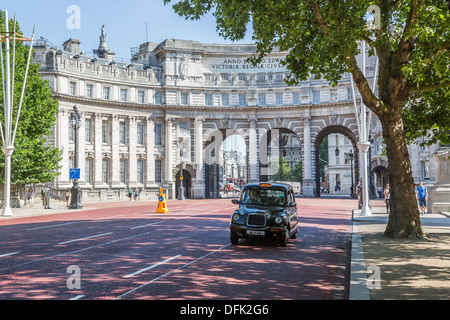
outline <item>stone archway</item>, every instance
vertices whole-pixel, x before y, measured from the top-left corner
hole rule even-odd
[[[338,133],[343,135],[347,137],[350,141],[353,147],[353,153],[354,157],[353,164],[353,171],[354,173],[353,178],[355,182],[352,186],[356,186],[357,182],[359,179],[359,150],[357,147],[357,138],[351,130],[346,127],[339,125],[330,125],[321,130],[317,135],[315,141],[315,190],[314,194],[316,197],[320,197],[320,176],[319,157],[320,145],[325,137],[333,133]]]

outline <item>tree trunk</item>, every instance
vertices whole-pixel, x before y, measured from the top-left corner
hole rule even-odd
[[[414,181],[412,175],[411,165],[405,138],[404,133],[403,123],[400,112],[390,112],[385,114],[382,122],[383,130],[383,137],[385,142],[389,165],[390,203],[390,211],[389,220],[384,234],[389,237],[400,238],[422,238],[427,236],[423,231],[420,219],[420,215],[414,191]]]

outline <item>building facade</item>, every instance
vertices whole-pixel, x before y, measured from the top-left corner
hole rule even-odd
[[[81,171],[80,185],[85,200],[102,200],[124,198],[128,187],[142,188],[141,198],[154,199],[160,187],[165,188],[168,198],[175,198],[180,181],[184,185],[187,198],[207,198],[218,196],[223,159],[222,142],[230,136],[239,135],[245,140],[245,179],[249,182],[270,180],[270,151],[279,148],[278,142],[283,135],[296,136],[296,152],[288,157],[290,166],[294,166],[293,160],[302,161],[303,193],[307,197],[320,194],[317,151],[322,139],[331,133],[340,133],[346,136],[355,155],[355,182],[359,177],[359,152],[356,144],[359,139],[349,73],[343,75],[338,85],[333,88],[323,79],[310,79],[295,86],[288,86],[284,81],[290,72],[281,64],[287,52],[273,52],[254,67],[246,60],[255,54],[256,45],[205,44],[194,41],[169,39],[159,44],[149,42],[142,44],[133,56],[130,63],[115,61],[113,51],[109,49],[102,29],[99,48],[94,50],[96,56],[92,57],[82,53],[79,40],[70,39],[60,48],[51,46],[41,38],[35,45],[35,62],[41,65],[40,76],[48,81],[60,107],[50,144],[63,150],[61,174],[54,182],[56,188],[64,189],[70,186],[69,169],[73,166],[75,154],[73,131],[68,123],[74,104],[81,113],[83,123],[78,136],[78,165]],[[380,152],[378,157],[372,157],[371,169],[386,175],[387,162]],[[382,131],[373,116],[372,137],[377,145]],[[428,162],[422,171],[432,179],[433,172],[432,163]],[[372,60],[368,59],[367,75],[374,73]],[[423,150],[416,150],[420,157],[428,157]],[[412,164],[420,166],[420,159]],[[183,181],[179,178],[182,167]]]

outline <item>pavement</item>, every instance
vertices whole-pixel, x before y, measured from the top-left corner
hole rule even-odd
[[[414,240],[410,239],[402,240],[386,238],[383,234],[389,218],[382,200],[373,200],[372,205],[372,216],[361,216],[361,210],[354,209],[352,213],[352,220],[353,224],[352,235],[350,282],[349,300],[384,300],[389,299],[398,300],[421,299],[450,299],[450,276],[448,272],[450,268],[450,213],[446,212],[429,214],[421,216],[422,227],[431,240]],[[73,210],[68,209],[65,202],[57,201],[52,201],[50,209],[44,209],[41,203],[36,203],[33,208],[26,206],[12,209],[13,217],[2,217],[0,211],[0,220],[15,219],[68,212],[80,211],[117,206],[117,202],[99,202],[83,203],[83,209]],[[133,205],[134,201],[128,204]]]

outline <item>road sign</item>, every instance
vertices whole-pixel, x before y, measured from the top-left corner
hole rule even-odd
[[[80,169],[78,168],[71,168],[70,170],[69,179],[80,179]]]

